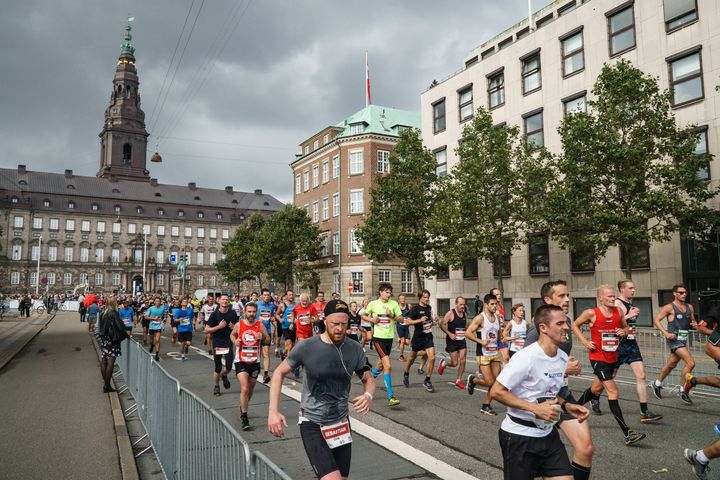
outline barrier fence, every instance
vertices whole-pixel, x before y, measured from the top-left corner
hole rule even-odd
[[[181,386],[177,379],[167,373],[138,342],[131,339],[122,342],[122,355],[116,360],[125,382],[119,393],[126,391],[132,395],[136,403],[124,411],[126,417],[136,412],[147,433],[132,445],[136,448],[146,438],[150,445],[136,453],[136,458],[153,448],[166,479],[176,480],[210,478],[217,480],[293,480],[287,474],[260,452],[250,452],[249,445],[226,420],[192,392]]]

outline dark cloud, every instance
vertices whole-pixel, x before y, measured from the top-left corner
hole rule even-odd
[[[0,166],[26,165],[31,169],[61,172],[65,167],[93,175],[99,167],[99,134],[128,12],[135,17],[133,37],[152,149],[159,140],[164,164],[151,166],[151,174],[166,184],[196,181],[203,186],[220,188],[231,182],[238,189],[261,189],[289,201],[292,181],[288,166],[301,141],[325,126],[338,122],[364,106],[364,51],[370,52],[373,103],[418,111],[420,94],[435,79],[442,79],[461,67],[466,53],[527,15],[527,3],[522,0],[481,0],[473,2],[441,2],[425,0],[345,2],[333,1],[230,0],[76,1],[26,0],[4,4],[0,18],[0,106],[0,141],[4,148]],[[193,4],[188,29],[201,2],[204,6],[159,117],[160,89],[188,9]],[[551,2],[535,0],[535,10]]]

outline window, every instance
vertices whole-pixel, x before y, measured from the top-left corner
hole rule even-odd
[[[309,178],[309,171],[304,171],[303,174],[303,191],[308,191],[310,187]]]
[[[340,170],[339,159],[339,155],[337,155],[332,158],[332,177],[333,179],[338,178]]]
[[[12,196],[10,200],[12,204],[17,204],[19,202],[19,198],[16,196]]]
[[[319,165],[314,165],[312,168],[312,178],[313,188],[318,187],[319,183]]]
[[[550,273],[549,250],[548,238],[547,235],[538,234],[540,235],[532,235],[528,237],[529,261],[530,261],[529,270],[529,274],[534,275],[541,274],[545,275]]]
[[[224,240],[228,240],[229,238],[229,229],[227,228],[223,228],[222,231],[222,239]]]
[[[51,204],[50,200],[46,199],[43,202],[43,206],[46,207],[50,207],[51,205]]]
[[[119,205],[115,205],[114,207],[114,211],[117,215],[118,214],[121,212],[121,206]]]
[[[332,254],[337,256],[340,252],[340,237],[338,232],[332,234]]]
[[[472,85],[471,85],[459,91],[458,92],[458,99],[459,121],[463,122],[472,118],[474,113],[473,110],[473,96]]]
[[[66,231],[74,231],[75,229],[75,220],[71,219],[66,219],[66,223],[65,228]]]
[[[211,239],[216,239],[217,237],[217,229],[215,228],[210,228],[209,233],[210,240]]]
[[[322,216],[323,220],[325,220],[329,219],[329,200],[327,197],[322,199]]]
[[[363,133],[364,129],[364,125],[361,123],[355,123],[350,125],[350,133],[351,135],[355,135]]]
[[[388,173],[390,170],[390,165],[389,160],[390,152],[383,150],[377,150],[377,172],[382,173]]]
[[[322,182],[323,184],[328,182],[329,180],[329,163],[326,159],[322,164]]]
[[[119,222],[115,222],[113,223],[112,232],[114,234],[120,234],[121,232],[121,223]]]
[[[355,190],[350,190],[350,205],[349,210],[350,214],[358,214],[363,213],[364,209],[363,193],[363,189],[359,189]]]
[[[450,275],[450,270],[448,266],[437,266],[436,268],[437,272],[436,277],[437,280],[448,280]]]
[[[36,271],[31,271],[29,275],[29,281],[31,286],[33,285],[37,285],[38,283],[38,276]]]
[[[14,228],[23,228],[24,224],[24,217],[22,216],[15,216],[14,219]]]
[[[296,195],[300,193],[301,191],[301,175],[297,174],[295,178],[295,191]]]
[[[208,286],[211,287],[216,287],[216,276],[214,275],[210,275],[208,281]]]
[[[389,270],[379,270],[378,273],[378,282],[381,283],[391,283],[391,271]]]
[[[574,10],[577,8],[577,4],[576,4],[575,0],[574,0],[569,3],[559,8],[557,14],[558,12],[558,17],[565,15],[570,12]]]
[[[57,245],[51,245],[49,246],[48,247],[48,261],[57,261],[57,252],[58,248]]]
[[[139,206],[137,206],[136,209],[136,213],[138,214],[142,214],[144,211],[143,207]]]
[[[493,276],[498,279],[500,276],[505,277],[511,277],[511,255],[506,255],[499,260],[497,264],[493,264]]]
[[[98,221],[96,225],[96,229],[97,233],[105,233],[106,229],[106,223],[103,221]]]
[[[433,129],[434,133],[438,133],[444,131],[446,128],[445,101],[445,99],[443,98],[432,105],[433,111]]]
[[[114,273],[112,273],[112,286],[119,286],[121,281],[121,274],[116,272]]]
[[[33,217],[33,229],[40,230],[42,229],[43,220],[42,217]]]
[[[67,208],[70,209],[75,209],[76,204],[75,203],[74,201],[69,201],[67,205]]]
[[[522,64],[522,84],[523,94],[528,94],[541,88],[541,73],[540,52],[537,52],[525,57],[521,60]]]
[[[503,105],[505,103],[504,90],[504,71],[501,70],[499,73],[490,74],[488,77],[488,88],[489,108],[493,109]]]
[[[201,219],[204,218],[204,212],[202,211],[198,211],[196,215],[198,216],[196,217]]]
[[[313,222],[317,223],[319,220],[319,208],[318,201],[314,201],[312,204],[312,218]]]
[[[308,146],[307,144],[304,148],[304,153],[305,155],[309,154],[310,150],[309,144]]]
[[[88,262],[89,260],[89,248],[87,247],[81,247],[80,250],[80,262]]]
[[[463,279],[473,279],[478,277],[478,263],[477,259],[472,259],[470,260],[466,260],[463,264]]]
[[[104,262],[104,248],[96,248],[95,253],[95,262],[100,263]]]
[[[350,161],[349,166],[350,170],[350,174],[359,174],[363,173],[364,169],[363,160],[363,150],[358,151],[350,152]]]
[[[90,232],[90,221],[86,220],[82,220],[81,223],[81,232],[85,233]]]
[[[59,230],[59,219],[55,218],[51,218],[49,222],[49,228],[51,231],[55,231]]]
[[[683,26],[696,21],[698,17],[696,0],[664,0],[664,15],[666,27],[666,31],[669,33]]]
[[[353,293],[364,294],[364,272],[351,272],[351,279],[353,283]]]
[[[95,276],[95,285],[103,285],[104,283],[104,274],[102,273],[96,273]]]
[[[350,229],[349,234],[350,254],[358,254],[362,253],[360,243],[356,236],[356,232],[355,229]]]
[[[440,318],[442,318],[446,313],[450,311],[450,299],[446,298],[438,298],[437,301],[437,313]]]
[[[38,245],[32,245],[31,248],[31,259],[32,261],[36,261],[39,259],[40,255],[40,246]]]
[[[650,269],[649,248],[647,245],[641,245],[639,246],[631,247],[629,253],[632,269]],[[621,249],[621,269],[626,270],[628,267],[628,259],[625,253],[625,249]]]
[[[197,283],[200,287],[204,286],[204,275],[200,274],[198,274],[197,279]]]
[[[114,263],[118,263],[120,260],[120,249],[118,248],[112,248],[111,251],[111,262]],[[158,262],[161,263],[163,262]]]
[[[184,217],[184,210],[181,209],[177,211],[177,216],[180,217]]]
[[[334,217],[339,216],[340,208],[340,202],[339,193],[335,193],[332,198],[332,202],[333,214]]]
[[[64,247],[64,259],[67,263],[73,261],[73,247]]]
[[[86,273],[80,273],[79,276],[79,283],[85,285],[89,284],[88,283],[88,274]]]
[[[708,155],[708,135],[707,126],[698,131],[698,141],[696,145],[695,154],[699,157]],[[710,180],[710,174],[709,165],[708,165],[698,170],[698,178],[705,180]],[[710,159],[708,157],[708,162]]]
[[[10,279],[10,283],[13,285],[18,285],[20,282],[20,272],[14,271],[15,272],[11,272]]]
[[[566,98],[562,100],[563,104],[563,108],[564,116],[574,113],[579,112],[587,112],[586,99],[586,92],[582,92],[581,94]]]
[[[323,145],[327,144],[329,141],[329,134],[325,134],[323,137]]]
[[[635,33],[634,13],[633,4],[618,11],[613,11],[606,14],[608,18],[609,52],[611,57],[635,48],[636,44]]]
[[[693,52],[679,57],[677,56],[668,59],[670,75],[670,86],[673,91],[673,106],[680,106],[704,98],[703,88],[701,54],[699,48]]]
[[[581,30],[575,33],[571,33],[561,38],[562,50],[563,76],[566,77],[583,70],[584,68],[584,53],[583,32]]]
[[[14,244],[12,247],[12,260],[21,260],[22,254],[22,245],[18,244]]]
[[[197,238],[204,239],[205,237],[205,228],[203,227],[197,227],[196,231],[197,233]]]
[[[590,297],[577,297],[572,299],[573,301],[573,316],[575,319],[582,314],[585,310],[595,308],[597,305],[597,299]]]
[[[184,236],[185,238],[189,238],[192,237],[192,227],[188,226],[185,226],[184,229]]]
[[[333,272],[333,291],[336,292],[340,293],[341,288],[340,281],[340,276],[339,272]]]
[[[313,144],[313,150],[317,150],[319,147],[319,140],[315,140]]]
[[[591,254],[584,253],[578,252],[576,253],[570,252],[571,272],[576,273],[591,272],[595,272],[595,262]]]
[[[541,111],[529,113],[523,116],[526,139],[527,143],[536,148],[544,147],[543,117],[542,109]]]
[[[165,214],[165,210],[163,208],[159,208],[158,207],[157,212],[159,216],[164,216]]]
[[[447,158],[446,156],[447,152],[446,147],[444,147],[434,152],[435,159],[437,164],[436,169],[436,174],[438,178],[443,177],[447,175]]]
[[[165,234],[165,225],[158,225],[157,228],[157,235],[160,236],[164,236]]]
[[[329,240],[328,235],[329,234],[325,233],[320,236],[321,242],[321,250],[320,255],[321,257],[325,257],[329,255],[329,244],[328,246]]]
[[[401,273],[401,293],[413,293],[413,279],[411,271],[403,270]]]
[[[178,237],[179,235],[179,226],[171,226],[171,236],[174,237]]]
[[[71,285],[72,283],[72,273],[66,272],[63,276],[63,284],[66,285]]]
[[[196,255],[196,264],[199,265],[204,265],[204,252],[197,252]]]
[[[156,253],[156,257],[155,259],[157,264],[162,264],[164,261],[164,251],[162,250],[157,250]]]
[[[209,252],[209,265],[215,265],[217,262],[217,253],[213,252]]]
[[[128,226],[128,234],[136,234],[137,229],[137,225],[134,223],[129,223]]]

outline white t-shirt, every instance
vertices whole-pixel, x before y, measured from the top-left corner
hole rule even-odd
[[[536,402],[538,398],[555,398],[563,385],[564,374],[568,360],[568,355],[559,349],[555,357],[548,357],[537,342],[515,353],[511,360],[503,369],[497,378],[498,382],[507,388],[512,394],[521,399],[531,402]],[[506,416],[500,428],[507,432],[530,437],[545,437],[551,433],[552,428],[543,429],[530,427],[516,423]],[[531,421],[535,420],[534,414],[529,411],[508,407],[507,413],[521,419]]]
[[[201,310],[204,316],[204,321],[207,322],[212,314],[216,309],[217,308],[217,304],[213,304],[212,306],[211,306],[207,304],[203,305]]]

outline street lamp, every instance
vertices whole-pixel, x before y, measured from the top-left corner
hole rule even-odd
[[[39,245],[37,262],[36,279],[36,293],[35,291],[36,297],[39,293],[40,275],[40,263],[42,248],[42,237],[41,235],[38,239]]]

